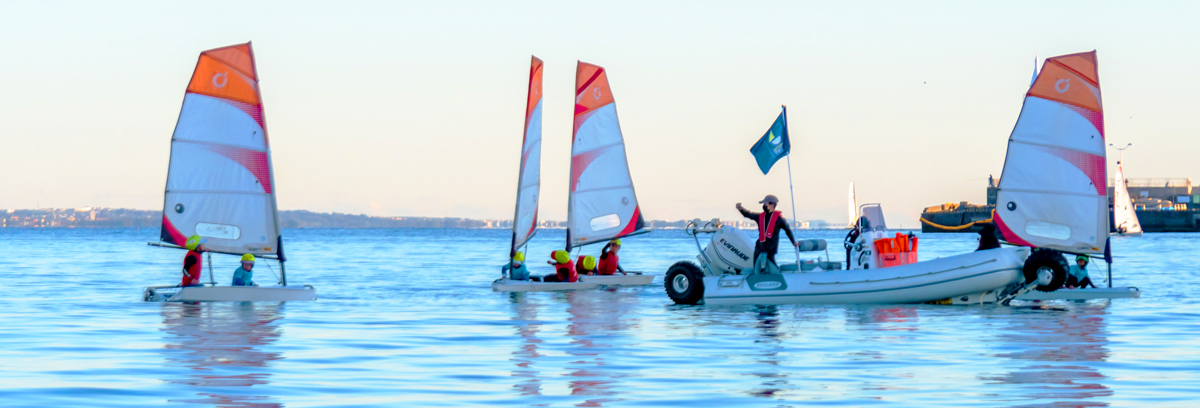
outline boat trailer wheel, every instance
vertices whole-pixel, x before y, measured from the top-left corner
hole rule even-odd
[[[1026,261],[1023,270],[1024,279],[1027,284],[1036,284],[1035,290],[1045,292],[1052,292],[1062,287],[1066,280],[1068,264],[1062,253],[1058,251],[1045,249],[1040,249],[1033,252]]]
[[[689,281],[688,277],[684,274],[677,274],[672,280],[672,285],[676,292],[682,293],[687,291],[689,285]]]

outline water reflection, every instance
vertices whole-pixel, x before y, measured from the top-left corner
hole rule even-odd
[[[611,353],[624,332],[637,327],[640,321],[636,318],[626,318],[637,306],[637,297],[633,292],[611,289],[602,291],[565,293],[568,304],[568,335],[572,338],[568,354],[581,359],[570,363],[568,376],[573,378],[569,384],[572,395],[600,397],[587,400],[577,406],[598,407],[607,402],[613,402],[623,400],[614,396],[620,394],[616,389],[622,374],[608,370],[609,361],[605,356]]]
[[[543,342],[538,336],[542,323],[538,319],[538,309],[541,305],[524,292],[510,292],[510,304],[514,312],[512,319],[516,321],[516,334],[521,338],[521,347],[512,353],[512,360],[517,368],[512,371],[512,376],[523,379],[513,386],[520,395],[541,395],[541,381],[538,377],[539,373],[533,364],[536,359],[542,356],[538,349]]]
[[[281,303],[232,302],[190,304],[164,304],[162,310],[166,365],[188,367],[192,374],[177,378],[163,379],[170,384],[199,388],[195,398],[169,400],[173,402],[196,404],[210,404],[223,407],[282,407],[280,403],[271,402],[268,396],[255,396],[243,389],[238,392],[217,392],[230,387],[250,387],[267,384],[271,375],[268,369],[272,361],[283,359],[281,353],[261,351],[262,347],[275,342],[280,336],[278,321],[283,317]]]
[[[769,398],[782,396],[782,392],[791,388],[786,370],[781,370],[781,365],[784,361],[783,352],[784,348],[783,343],[788,336],[780,331],[780,323],[778,307],[773,305],[755,306],[752,312],[755,319],[753,323],[758,332],[754,342],[760,350],[755,357],[757,363],[764,364],[749,374],[761,379],[761,387],[749,390],[747,394],[756,397],[765,397]]]
[[[1108,406],[1104,401],[1083,401],[1089,399],[1111,396],[1114,392],[1102,383],[1107,377],[1093,366],[1093,362],[1104,362],[1110,357],[1107,322],[1107,301],[1081,303],[1072,303],[1064,310],[1018,310],[1019,316],[1005,316],[1001,319],[1009,324],[998,332],[997,340],[1012,345],[1017,351],[993,355],[1026,364],[1015,371],[997,376],[981,376],[980,380],[1019,386],[1027,399],[1039,401],[1058,401],[1071,406]]]

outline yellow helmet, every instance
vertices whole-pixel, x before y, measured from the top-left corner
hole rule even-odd
[[[621,246],[621,240],[619,239],[614,239],[610,241],[611,246],[612,245]]]
[[[512,258],[513,261],[519,262],[523,262],[525,259],[523,252],[519,252],[519,251],[515,253],[515,254]]]
[[[589,255],[584,258],[582,262],[585,270],[591,270],[595,269],[596,265],[596,261],[595,257]]]
[[[557,263],[562,264],[567,264],[570,260],[570,255],[565,251],[557,250],[552,253],[553,258]]]
[[[253,254],[244,254],[241,259],[241,261],[246,262],[255,262],[256,258]]]
[[[194,251],[199,245],[206,242],[206,239],[202,238],[198,235],[191,235],[187,240],[184,246],[190,251]]]

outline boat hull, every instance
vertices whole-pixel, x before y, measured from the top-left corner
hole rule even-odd
[[[1112,288],[1063,289],[1050,292],[1031,291],[1016,297],[1017,300],[1078,300],[1101,299],[1132,298],[1140,298],[1141,293],[1140,289],[1133,287],[1114,287]]]
[[[594,282],[603,285],[618,285],[625,286],[648,285],[653,283],[654,275],[635,274],[631,273],[624,275],[619,274],[613,275],[591,275],[581,276],[580,280],[586,282]]]
[[[583,281],[575,282],[547,282],[511,280],[504,278],[495,280],[492,284],[492,290],[502,292],[531,292],[554,291],[592,289],[599,287],[600,283]]]
[[[1022,281],[1022,267],[1031,250],[1024,247],[1004,247],[989,250],[979,251],[894,267],[860,270],[841,270],[820,272],[747,275],[728,275],[704,278],[704,302],[711,305],[732,304],[790,304],[805,303],[828,304],[922,303],[927,302],[951,303],[951,298],[986,298],[1011,285]]]
[[[147,287],[144,292],[144,300],[150,302],[201,302],[224,301],[312,301],[317,299],[317,290],[308,284],[301,286],[273,286],[269,287],[249,286],[199,286],[181,287],[177,286],[157,287]]]

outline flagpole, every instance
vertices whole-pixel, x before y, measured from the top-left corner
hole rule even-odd
[[[793,226],[798,226],[797,222],[795,206],[794,190],[792,178],[792,172],[790,162],[790,152],[791,146],[790,135],[790,131],[788,131],[788,144],[789,142],[787,158],[789,178],[789,189],[791,197],[791,204],[793,215]],[[797,271],[800,271],[800,261],[798,248],[794,244],[793,246],[796,262]],[[785,131],[787,131],[787,126],[786,105],[782,105],[784,119]],[[797,232],[793,231],[794,235]]]

